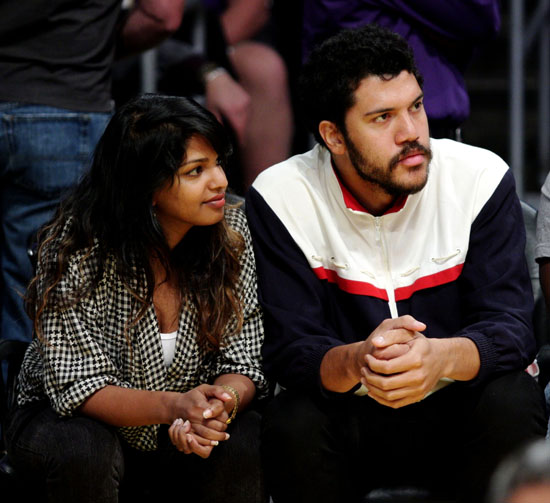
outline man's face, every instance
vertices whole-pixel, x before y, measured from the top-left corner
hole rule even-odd
[[[429,132],[427,119],[423,105],[423,93],[414,76],[404,71],[396,77],[388,80],[373,76],[363,79],[355,93],[355,103],[346,115],[345,121],[346,131],[342,132],[349,160],[360,178],[391,196],[395,196],[416,193],[426,185],[428,174],[428,166],[432,156],[429,146]]]

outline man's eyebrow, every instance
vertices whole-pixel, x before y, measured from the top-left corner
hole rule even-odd
[[[370,111],[365,113],[364,116],[368,116],[377,114],[381,114],[389,112],[393,110],[393,108],[384,108],[382,109],[378,109]],[[420,93],[415,99],[411,101],[410,105],[412,105],[420,100],[424,98],[424,93]]]

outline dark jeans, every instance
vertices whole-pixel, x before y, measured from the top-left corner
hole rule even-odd
[[[231,435],[230,439],[216,447],[208,459],[182,453],[173,447],[167,436],[167,428],[161,428],[159,450],[151,452],[140,452],[126,445],[113,428],[87,417],[59,418],[50,407],[40,406],[16,410],[8,429],[8,453],[18,475],[35,488],[34,493],[47,494],[48,501],[110,503],[120,502],[147,503],[166,500],[197,503],[265,503],[267,499],[264,488],[259,451],[260,415],[256,410],[250,410],[240,414],[228,431]]]
[[[455,383],[437,392],[419,403],[395,410],[381,405],[369,398],[346,395],[332,399],[319,398],[313,399],[303,394],[286,391],[279,394],[265,409],[262,433],[262,452],[268,486],[275,503],[308,502],[322,503],[359,502],[373,488],[384,486],[421,486],[448,494],[451,488],[470,503],[482,501],[488,480],[496,465],[506,454],[529,439],[544,437],[546,422],[542,389],[527,372],[517,372],[496,378],[482,387],[471,387]]]

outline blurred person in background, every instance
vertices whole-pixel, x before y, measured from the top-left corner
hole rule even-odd
[[[111,68],[116,52],[122,56],[153,47],[176,30],[181,22],[185,0],[137,0],[126,16],[120,17],[122,0],[3,0],[0,4],[0,292],[0,338],[26,340],[31,339],[31,323],[24,311],[21,297],[32,275],[32,268],[27,251],[37,231],[53,214],[63,193],[77,182],[88,165],[91,154],[113,111],[111,96]]]
[[[543,440],[539,440],[530,443],[508,457],[498,467],[492,479],[488,503],[550,503],[550,442]]]
[[[269,4],[266,0],[203,0],[205,4],[219,13],[223,31],[228,47],[228,57],[235,71],[239,81],[250,97],[250,111],[244,134],[242,153],[245,183],[247,188],[262,170],[287,158],[290,153],[293,125],[286,66],[282,58],[272,46],[269,31],[269,23],[271,14]]]
[[[242,195],[260,171],[289,157],[294,130],[286,63],[274,47],[274,33],[270,8],[264,0],[188,0],[182,23],[178,31],[157,48],[157,90],[162,93],[181,96],[192,96],[218,117],[231,130],[236,150],[228,172],[230,188]],[[115,96],[118,104],[122,104],[137,92],[138,61],[134,58],[134,62],[120,61],[115,72]]]

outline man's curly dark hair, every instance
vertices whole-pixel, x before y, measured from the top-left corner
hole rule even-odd
[[[306,123],[318,142],[325,145],[318,131],[319,123],[324,120],[332,121],[341,131],[345,132],[345,115],[354,104],[354,93],[363,79],[369,76],[388,77],[397,77],[403,70],[413,74],[422,88],[423,79],[415,63],[412,50],[406,41],[399,35],[387,29],[371,24],[360,28],[344,30],[326,40],[314,49],[302,69],[299,84],[299,100]]]

